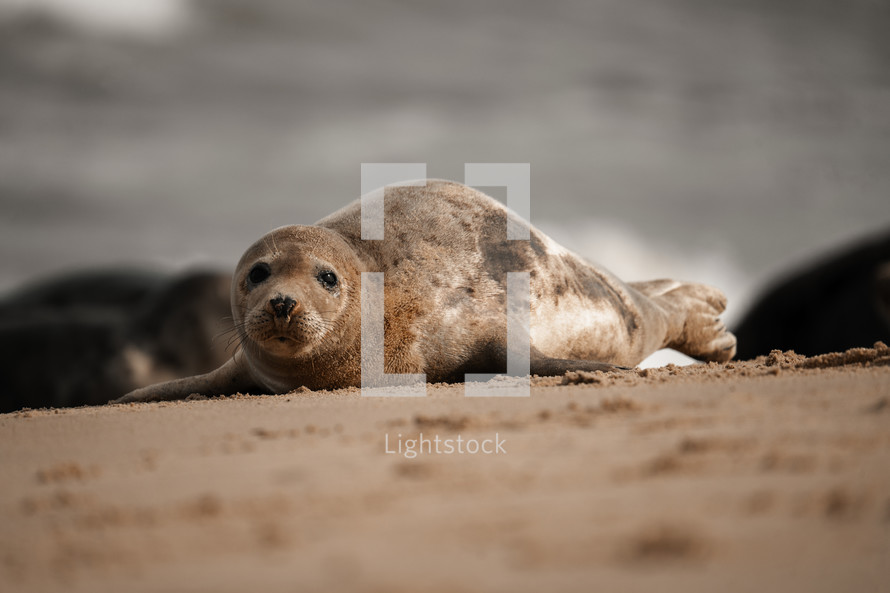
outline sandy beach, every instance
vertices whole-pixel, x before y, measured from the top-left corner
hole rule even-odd
[[[0,589],[22,591],[245,591],[643,591],[885,591],[890,540],[890,349],[879,343],[874,348],[812,358],[777,352],[752,361],[534,379],[530,398],[464,398],[461,385],[429,385],[426,398],[363,398],[358,390],[200,399],[180,402],[23,411],[0,416],[1,486]]]

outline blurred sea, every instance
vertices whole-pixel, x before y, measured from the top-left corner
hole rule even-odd
[[[890,3],[879,1],[651,0],[440,2],[353,0],[333,3],[262,0],[174,0],[128,3],[107,0],[0,0],[0,291],[47,273],[105,264],[138,263],[170,268],[209,263],[231,269],[246,246],[269,229],[289,223],[311,223],[358,196],[361,162],[427,162],[429,176],[462,180],[464,162],[529,162],[532,174],[532,221],[558,241],[630,280],[669,276],[713,283],[730,294],[730,317],[736,317],[764,280],[820,252],[890,224]]]

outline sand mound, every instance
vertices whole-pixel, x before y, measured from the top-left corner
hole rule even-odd
[[[854,348],[842,353],[833,353],[810,357],[799,355],[792,351],[773,350],[769,355],[761,356],[749,361],[733,361],[722,363],[695,364],[681,367],[672,364],[665,367],[626,371],[600,372],[587,372],[583,371],[567,373],[562,379],[561,384],[566,385],[591,383],[602,385],[656,383],[694,378],[696,380],[733,380],[739,377],[749,377],[787,373],[802,373],[809,370],[846,367],[870,368],[890,365],[890,348],[882,342],[876,342],[872,348]]]

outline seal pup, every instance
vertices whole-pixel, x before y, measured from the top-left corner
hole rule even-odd
[[[507,241],[507,208],[492,198],[460,183],[428,179],[423,186],[388,187],[369,199],[384,199],[384,240],[361,240],[361,200],[355,202],[310,226],[288,226],[275,229],[248,248],[237,265],[231,289],[232,315],[241,345],[230,360],[212,373],[142,388],[117,399],[116,403],[179,399],[191,394],[282,393],[304,386],[314,390],[361,385],[361,272],[384,272],[384,370],[388,373],[425,373],[429,382],[462,380],[465,373],[502,372],[506,369],[506,273],[526,270],[530,276],[530,373],[555,376],[570,370],[611,370],[617,365],[635,365],[657,349],[670,346],[698,359],[724,361],[733,357],[736,341],[717,318],[727,304],[721,291],[704,285],[665,280],[627,284],[564,248],[526,222],[530,241]]]
[[[127,391],[162,381],[209,371],[223,364],[230,356],[223,341],[214,339],[231,327],[231,321],[225,319],[230,309],[229,293],[231,274],[208,271],[192,271],[171,278],[168,274],[125,268],[111,268],[69,273],[23,287],[0,300],[0,413],[28,407],[63,407],[100,404]]]

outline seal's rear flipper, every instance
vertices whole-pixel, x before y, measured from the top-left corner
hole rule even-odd
[[[248,392],[256,390],[257,386],[247,370],[240,351],[222,366],[206,374],[183,378],[148,386],[131,392],[108,403],[121,403],[182,400],[195,393],[206,395],[228,395],[240,392]]]
[[[736,351],[736,337],[726,329],[719,316],[726,308],[726,297],[719,289],[703,284],[669,281],[657,281],[650,283],[636,283],[631,286],[650,296],[668,315],[670,328],[669,337],[665,347],[672,348],[699,360],[724,362],[732,359]],[[676,282],[673,287],[666,282]],[[666,283],[658,286],[659,282]]]

